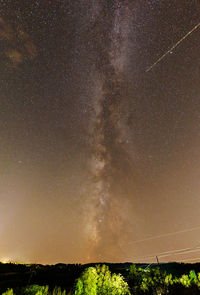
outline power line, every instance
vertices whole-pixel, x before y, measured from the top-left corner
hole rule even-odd
[[[193,247],[180,249],[170,250],[172,251],[167,251],[159,253],[152,254],[144,256],[139,256],[138,258],[138,256],[134,258],[134,257],[131,259],[153,259],[154,257],[154,260],[156,256],[160,258],[165,257],[176,254],[177,255],[183,254],[186,253],[190,253],[200,251],[200,244],[197,245]]]
[[[197,249],[200,249],[199,243],[197,246],[193,247],[180,249],[174,250],[169,251],[158,254],[157,255],[157,256],[162,257],[164,257],[175,254],[182,254],[188,252],[186,253],[193,251]]]
[[[178,259],[177,261],[177,259],[174,261],[172,262],[178,262],[191,261],[200,260],[200,257],[195,257],[197,258],[192,258],[182,259]],[[154,262],[150,263],[148,266],[148,267],[156,263],[155,260],[156,262],[156,255],[153,255],[155,256],[147,259],[147,260],[154,259]],[[145,259],[145,262],[140,262],[142,261],[137,262],[136,260],[136,263],[147,263],[147,262]],[[162,263],[161,261],[160,263]]]
[[[171,251],[167,251],[169,252],[165,254],[165,253],[159,255],[159,254],[156,256],[161,257],[167,257],[175,254],[176,255],[186,254],[189,253],[196,252],[200,251],[200,247],[195,249],[193,248],[188,248],[180,250]]]
[[[166,52],[157,60],[148,68],[147,67],[146,72],[148,72],[155,66],[160,62],[161,62],[162,59],[172,51],[185,39],[200,26],[200,23],[199,23],[194,27],[186,34],[177,42]]]
[[[158,235],[143,239],[138,240],[128,243],[129,244],[134,244],[147,241],[160,238],[165,237],[166,237],[182,233],[190,232],[195,230],[199,230],[200,229],[200,225],[199,227],[195,227],[190,229],[182,230],[174,232],[164,234]]]

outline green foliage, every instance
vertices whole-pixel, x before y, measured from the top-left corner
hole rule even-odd
[[[49,287],[47,286],[31,285],[20,289],[20,294],[27,295],[66,295],[66,290],[63,290],[59,287],[55,287],[52,292],[49,291]],[[8,289],[5,293],[1,294],[4,295],[14,295],[13,289]]]
[[[9,289],[5,292],[1,294],[3,295],[14,295],[13,290],[14,289]]]
[[[62,290],[60,287],[56,287],[52,290],[47,286],[32,285],[25,287],[17,287],[13,289],[8,289],[1,295],[68,295],[72,294],[77,295],[128,295],[132,294],[135,295],[181,295],[185,294],[200,295],[200,273],[197,273],[193,270],[179,277],[174,277],[170,274],[163,273],[159,268],[148,268],[146,269],[138,268],[133,264],[130,268],[126,277],[126,282],[121,274],[112,274],[107,265],[98,265],[94,267],[90,267],[86,269],[77,280],[75,285],[71,292],[67,294],[66,290]]]
[[[66,290],[61,291],[63,290],[59,287],[55,287],[53,290],[52,295],[66,295]]]
[[[183,276],[182,274],[182,276],[179,280],[181,284],[185,287],[189,287],[191,284],[191,282],[189,276],[184,274]]]
[[[49,290],[48,286],[30,285],[32,286],[29,286],[25,288],[24,287],[23,294],[26,295],[47,295],[49,294]]]
[[[96,270],[94,267],[90,267],[90,268],[83,272],[82,276],[78,279],[77,286],[75,290],[75,295],[81,295],[79,294],[90,295],[96,295],[97,293],[97,287],[98,275]]]
[[[66,295],[66,290],[63,290],[59,287],[55,287],[52,292],[49,291],[49,287],[47,286],[46,286],[33,285],[29,286],[25,288],[24,287],[23,294],[26,295],[51,295],[49,294],[54,295]]]
[[[166,275],[165,278],[165,285],[168,286],[172,286],[173,284],[173,279],[172,274],[168,274],[170,275]]]
[[[191,270],[189,274],[189,276],[190,280],[195,281],[197,278],[196,274],[194,270]]]
[[[185,274],[178,278],[174,277],[170,274],[162,273],[159,268],[149,269],[144,270],[140,268],[136,268],[136,265],[131,265],[127,278],[128,283],[132,294],[136,294],[141,295],[146,294],[150,295],[151,294],[176,294],[176,295],[184,293],[187,288],[192,295],[196,294],[200,294],[200,273],[196,274],[192,269],[189,274]]]
[[[191,287],[193,288],[195,287],[199,289],[200,292],[200,273],[198,273],[197,276],[194,270],[191,270],[189,274],[190,275],[185,275],[185,274],[181,276],[178,280],[179,283],[183,285],[183,286],[187,288]]]
[[[109,269],[108,266],[104,265],[100,266],[100,265],[95,266],[97,267],[90,267],[85,270],[77,281],[74,294],[77,295],[111,295],[129,295],[130,293],[128,285],[120,274],[119,275],[115,274],[112,274]]]
[[[167,284],[171,284],[171,277],[167,277],[166,274],[161,272],[159,268],[155,268],[151,269],[147,268],[148,269],[137,268],[134,264],[130,267],[127,279],[130,288],[133,294],[166,294],[167,288]]]

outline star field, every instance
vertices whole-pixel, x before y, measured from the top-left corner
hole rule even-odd
[[[119,0],[104,1],[96,0],[76,1],[54,0],[6,1],[0,0],[0,195],[1,199],[0,216],[1,256],[16,260],[46,263],[66,262],[70,263],[94,261],[130,261],[134,258],[194,246],[198,243],[198,231],[146,240],[146,238],[193,228],[199,226],[200,124],[199,47],[200,29],[195,31],[149,71],[145,71],[198,23],[200,6],[198,1],[141,1]],[[184,255],[173,256],[174,260],[196,258]],[[170,261],[170,257],[165,257],[162,261]],[[138,240],[145,240],[138,243],[133,242]]]

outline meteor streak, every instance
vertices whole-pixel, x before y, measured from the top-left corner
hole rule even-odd
[[[186,34],[176,43],[166,52],[157,60],[148,68],[147,67],[146,72],[148,72],[164,59],[169,53],[173,50],[184,40],[192,33],[200,26],[200,23],[199,23],[194,27]]]

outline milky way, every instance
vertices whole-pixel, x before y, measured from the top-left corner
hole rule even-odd
[[[124,77],[124,71],[128,62],[126,47],[129,36],[129,30],[131,19],[131,13],[128,1],[114,1],[110,7],[106,4],[100,6],[98,14],[94,23],[94,30],[93,34],[98,34],[98,38],[96,46],[96,62],[93,69],[93,77],[92,81],[93,85],[93,115],[91,121],[91,127],[89,131],[90,136],[91,158],[89,163],[92,183],[90,187],[90,192],[91,198],[88,199],[90,210],[86,210],[87,228],[87,233],[92,241],[91,246],[91,255],[100,259],[103,257],[114,257],[119,250],[120,245],[119,240],[124,225],[123,216],[127,211],[127,207],[122,214],[119,203],[123,202],[123,196],[114,187],[116,184],[116,178],[120,177],[120,173],[123,168],[118,165],[118,158],[124,158],[125,163],[128,157],[126,147],[129,142],[127,120],[129,116],[127,105],[127,101]],[[98,23],[99,19],[102,22]]]

